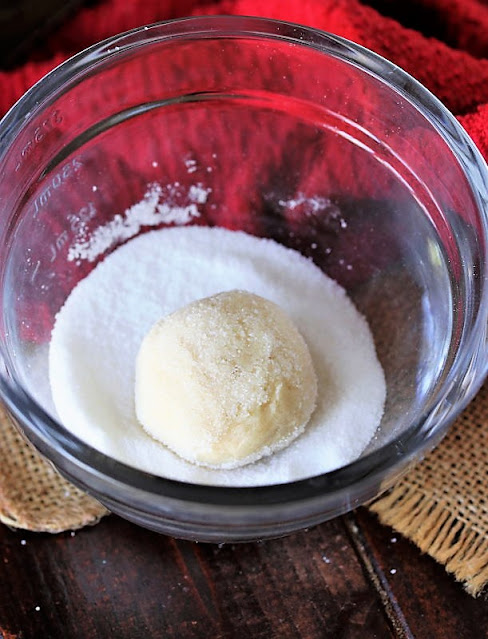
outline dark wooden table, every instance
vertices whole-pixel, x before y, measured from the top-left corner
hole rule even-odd
[[[484,598],[472,599],[440,566],[390,529],[380,525],[365,509],[280,540],[220,546],[179,541],[141,529],[112,515],[94,527],[53,536],[10,530],[0,524],[0,639],[71,639],[114,638],[119,639],[160,638],[251,639],[298,638],[369,639],[378,638],[479,639],[488,636],[488,603]]]

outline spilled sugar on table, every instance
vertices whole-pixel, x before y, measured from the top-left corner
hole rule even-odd
[[[382,525],[365,508],[286,538],[253,543],[214,545],[177,540],[148,531],[111,515],[93,527],[56,535],[29,533],[0,526],[0,639],[164,638],[168,639],[205,638],[219,639],[354,638],[476,639],[488,636],[488,602],[482,597],[473,600],[434,560],[420,554],[414,545]]]

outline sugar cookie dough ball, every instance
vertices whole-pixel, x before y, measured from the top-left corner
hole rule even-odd
[[[286,446],[303,430],[315,407],[317,392],[317,382],[311,358],[306,343],[292,322],[277,305],[259,296],[244,291],[234,290],[196,301],[157,322],[143,340],[136,362],[135,402],[138,419],[147,432],[183,458],[191,462],[217,468],[231,468],[243,465]]]

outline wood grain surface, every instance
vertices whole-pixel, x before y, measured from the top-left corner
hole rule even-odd
[[[421,555],[413,545],[382,526],[364,509],[355,513],[283,539],[262,542],[220,546],[178,541],[140,528],[112,515],[93,528],[54,536],[13,531],[0,526],[0,638],[5,639],[177,638],[248,639],[297,638],[370,639],[377,638],[476,639],[488,636],[488,604],[482,597],[474,601],[432,559]]]

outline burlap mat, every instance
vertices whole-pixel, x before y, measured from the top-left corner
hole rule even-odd
[[[476,597],[488,581],[488,381],[476,397],[460,416],[441,444],[390,491],[371,505],[370,509],[378,515],[381,522],[391,526],[410,539],[422,550],[439,562],[460,581],[464,583],[466,590]]]
[[[388,493],[370,506],[383,523],[391,526],[414,542],[422,550],[444,565],[448,571],[464,584],[470,594],[477,595],[488,581],[488,382],[460,417],[439,446]],[[9,526],[36,531],[58,532],[95,523],[107,512],[100,504],[67,482],[18,433],[0,405],[0,520]]]
[[[104,507],[60,476],[50,463],[43,459],[29,443],[23,438],[12,424],[1,404],[0,405],[0,521],[12,527],[53,533],[80,528],[86,525],[96,523],[107,511]]]

